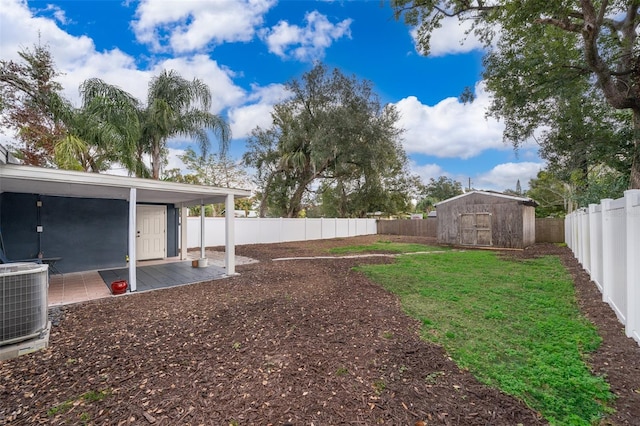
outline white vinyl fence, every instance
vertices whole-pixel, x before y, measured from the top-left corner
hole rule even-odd
[[[624,192],[624,197],[616,200],[608,199],[601,200],[601,204],[591,204],[588,209],[580,209],[567,216],[565,220],[565,240],[578,260],[602,293],[603,301],[608,303],[615,312],[618,318],[625,326],[626,336],[634,338],[640,345],[640,190],[630,190]]]
[[[234,218],[235,230],[235,245],[263,243],[275,243],[291,241],[302,241],[368,235],[377,233],[376,219],[316,218],[309,219],[291,218]],[[225,218],[207,217],[205,221],[205,246],[225,246]],[[187,248],[200,247],[200,217],[189,217],[187,225]]]

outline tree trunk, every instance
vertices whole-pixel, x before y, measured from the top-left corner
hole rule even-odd
[[[152,148],[151,159],[152,165],[151,163],[152,169],[152,178],[159,181],[160,166],[161,158],[161,153],[160,144],[154,143]]]
[[[632,162],[630,174],[630,189],[640,189],[640,109],[634,109],[633,112],[633,141]]]
[[[267,210],[268,206],[268,198],[270,191],[270,186],[274,176],[274,172],[271,172],[268,177],[264,181],[264,183],[259,208],[259,217],[262,218],[266,217]]]
[[[302,198],[307,187],[309,183],[315,179],[316,175],[315,175],[310,178],[302,182],[299,182],[299,184],[291,198],[287,214],[287,217],[292,218],[297,217],[301,209]]]
[[[259,210],[259,217],[262,218],[266,217],[267,207],[268,189],[267,185],[263,190],[262,196],[260,201]]]

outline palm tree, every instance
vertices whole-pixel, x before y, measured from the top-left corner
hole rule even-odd
[[[85,80],[80,87],[82,106],[78,109],[71,109],[64,119],[68,131],[64,138],[57,143],[55,149],[55,160],[58,166],[62,168],[99,172],[106,170],[115,162],[122,164],[130,173],[140,174],[140,168],[145,166],[137,161],[136,151],[141,132],[139,118],[139,101],[127,92],[96,78]]]
[[[147,107],[141,113],[141,137],[138,147],[139,160],[143,153],[149,153],[151,157],[152,177],[158,180],[160,176],[160,166],[166,151],[167,142],[169,138],[182,135],[195,139],[198,143],[203,157],[207,154],[210,142],[205,128],[213,131],[220,139],[222,153],[226,151],[230,137],[230,130],[228,124],[220,117],[209,112],[211,101],[211,93],[209,87],[199,79],[187,80],[182,77],[174,70],[168,71],[164,70],[160,75],[152,79],[149,86]]]

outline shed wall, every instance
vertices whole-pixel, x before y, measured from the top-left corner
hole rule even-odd
[[[460,244],[459,227],[459,218],[461,214],[486,212],[491,214],[492,246],[508,248],[522,248],[535,243],[535,213],[533,207],[522,205],[520,202],[499,197],[495,197],[484,194],[471,194],[437,206],[438,222],[437,236],[440,243],[449,244]]]
[[[536,232],[535,209],[533,206],[529,206],[521,205],[523,222],[523,227],[522,248],[530,246],[536,243]]]

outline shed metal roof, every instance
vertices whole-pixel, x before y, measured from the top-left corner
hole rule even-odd
[[[508,199],[522,203],[526,205],[536,206],[539,204],[532,199],[523,197],[519,197],[502,193],[490,191],[480,191],[474,190],[442,201],[433,205],[436,207],[443,204],[456,200],[469,196],[473,194],[478,194],[496,197],[501,198]]]

